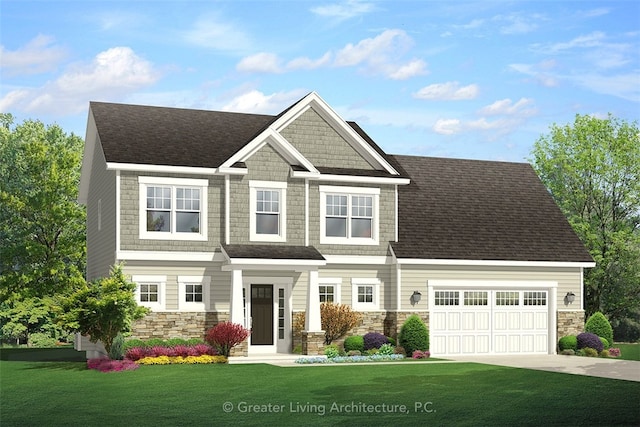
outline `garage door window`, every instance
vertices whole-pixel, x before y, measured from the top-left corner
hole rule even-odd
[[[464,306],[488,306],[488,292],[484,291],[464,291]]]
[[[547,306],[547,293],[544,291],[524,291],[524,306]]]
[[[459,305],[459,291],[435,291],[435,306],[455,306]]]
[[[519,298],[520,292],[515,292],[504,291],[500,292],[496,292],[496,306],[515,306],[519,305]]]

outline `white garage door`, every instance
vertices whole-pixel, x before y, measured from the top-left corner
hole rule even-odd
[[[548,292],[544,290],[459,290],[452,289],[441,290],[434,289],[430,317],[430,348],[433,355],[493,354],[548,353],[549,323],[549,309]]]

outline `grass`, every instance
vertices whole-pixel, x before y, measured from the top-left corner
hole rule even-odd
[[[193,365],[143,366],[135,371],[106,374],[86,369],[84,362],[65,362],[64,350],[33,351],[3,349],[0,364],[0,422],[1,426],[38,425],[90,426],[261,425],[435,425],[572,425],[587,422],[591,425],[640,425],[640,408],[637,404],[640,383],[634,382],[468,363],[406,363],[398,364],[309,366],[285,368],[266,365]],[[39,362],[38,357],[51,361]],[[226,403],[232,409],[226,413]]]
[[[615,343],[614,347],[620,348],[621,354],[620,359],[629,360],[640,361],[640,343]]]

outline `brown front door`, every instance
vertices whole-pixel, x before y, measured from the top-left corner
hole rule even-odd
[[[273,302],[273,285],[251,285],[251,312],[252,322],[251,345],[273,345],[273,313],[274,309]]]

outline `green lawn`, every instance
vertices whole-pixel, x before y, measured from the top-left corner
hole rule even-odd
[[[640,425],[640,383],[469,363],[417,363],[334,366],[275,367],[268,365],[197,365],[143,366],[135,371],[108,374],[87,370],[84,362],[62,362],[62,350],[49,350],[48,362],[38,362],[34,352],[3,349],[0,364],[0,426],[40,425],[53,426],[108,426],[295,425],[536,425]]]
[[[640,361],[640,343],[616,343],[613,347],[620,348],[621,352],[620,359]]]

